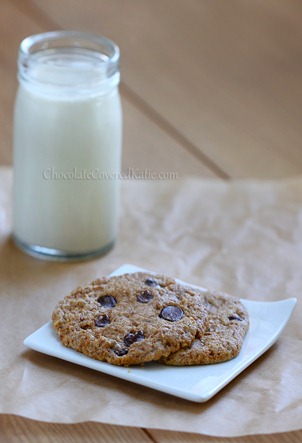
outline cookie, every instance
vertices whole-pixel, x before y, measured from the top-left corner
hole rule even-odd
[[[159,359],[175,352],[182,347],[187,346],[196,338],[203,334],[207,326],[207,312],[201,297],[196,291],[176,283],[174,279],[159,275],[138,272],[136,273],[98,279],[85,286],[78,288],[59,302],[53,313],[53,327],[59,338],[64,345],[95,359],[118,365],[127,365],[139,364]]]
[[[161,359],[161,362],[168,365],[191,365],[210,364],[224,362],[232,359],[238,355],[241,349],[246,334],[249,328],[249,317],[247,311],[239,299],[233,297],[227,294],[212,292],[208,292],[203,295],[205,305],[208,312],[208,327],[203,336],[194,340],[191,345],[167,356]]]

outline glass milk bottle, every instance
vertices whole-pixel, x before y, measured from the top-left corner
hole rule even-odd
[[[119,67],[119,49],[112,41],[100,36],[70,31],[59,31],[30,36],[21,42],[19,52],[18,69],[19,87],[15,102],[13,147],[14,155],[13,237],[16,244],[29,254],[50,259],[73,260],[88,258],[102,254],[112,247],[117,237],[119,213],[119,175],[121,159],[122,114],[118,86],[120,78]]]

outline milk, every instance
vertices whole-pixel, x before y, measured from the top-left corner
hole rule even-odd
[[[84,79],[91,70],[83,69],[81,64],[77,65],[72,57],[72,62],[67,63],[67,69],[58,69],[55,63],[50,64],[47,82],[52,85],[46,90],[38,81],[46,77],[45,66],[35,67],[33,77],[38,80],[35,84],[21,80],[16,99],[14,119],[14,187],[13,210],[13,230],[16,243],[29,252],[65,258],[71,257],[83,257],[103,252],[112,246],[117,236],[119,216],[119,176],[121,156],[121,128],[122,124],[121,105],[117,85],[106,89],[98,88],[83,92],[83,88],[75,88],[71,91],[55,85],[64,83],[66,78],[71,84],[70,75],[75,75],[75,84]],[[65,73],[72,68],[72,72]]]

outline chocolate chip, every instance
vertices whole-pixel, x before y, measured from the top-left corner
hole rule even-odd
[[[149,286],[157,286],[157,284],[155,280],[151,278],[147,278],[145,281],[145,284]]]
[[[181,308],[176,306],[168,306],[164,308],[163,308],[160,314],[160,317],[164,318],[165,320],[172,321],[172,322],[180,320],[183,316],[184,314]]]
[[[144,340],[145,337],[143,331],[139,330],[140,331],[132,332],[131,332],[125,335],[124,340],[125,345],[127,346],[131,346],[135,342]]]
[[[151,292],[147,290],[145,291],[144,291],[137,296],[137,300],[142,303],[146,303],[150,302],[153,298],[153,296]]]
[[[100,327],[104,327],[110,324],[110,319],[108,315],[106,313],[105,315],[101,315],[96,318],[95,321],[95,326]]]
[[[236,315],[232,315],[227,318],[231,321],[233,320],[242,321],[242,318]]]
[[[103,307],[110,308],[115,306],[117,302],[115,298],[109,295],[106,295],[99,297],[97,300],[99,304]]]
[[[113,349],[113,352],[118,356],[123,356],[127,354],[128,353],[128,349],[126,348],[120,348],[118,349]]]

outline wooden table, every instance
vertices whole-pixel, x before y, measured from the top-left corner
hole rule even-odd
[[[21,40],[28,35],[58,29],[73,29],[107,35],[118,43],[121,49],[122,93],[124,116],[123,168],[149,168],[153,171],[177,171],[180,178],[192,174],[202,177],[217,177],[222,179],[251,177],[260,178],[280,178],[300,174],[302,170],[302,90],[301,86],[302,72],[302,3],[298,0],[256,0],[250,1],[220,0],[36,0],[0,0],[0,95],[0,164],[11,164],[11,131],[13,103],[17,85],[16,76],[17,49]],[[282,443],[302,441],[302,431],[264,436],[252,436],[235,439],[227,439],[164,431],[121,427],[92,423],[69,425],[47,424],[9,415],[0,415],[0,440],[4,442],[141,442],[145,443],[190,442],[219,442],[226,441]]]

